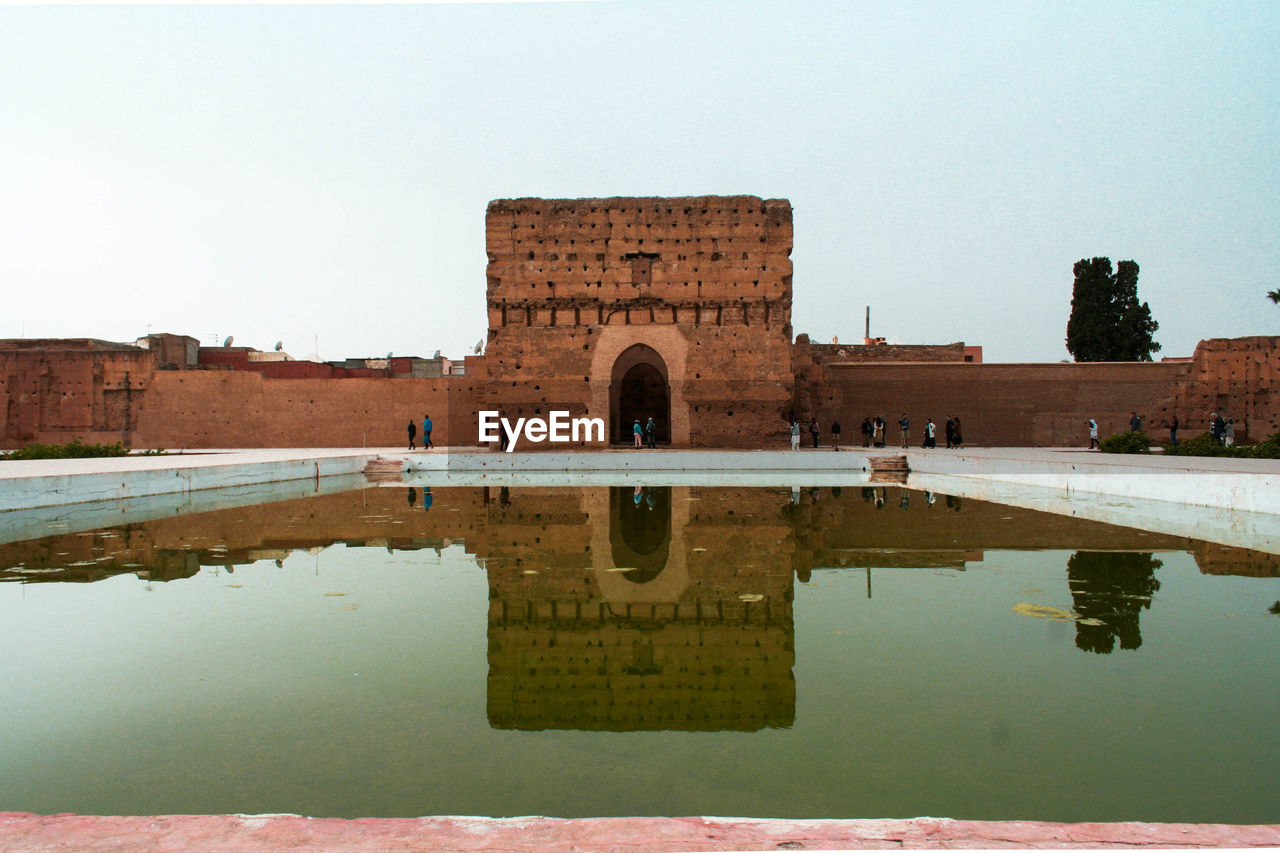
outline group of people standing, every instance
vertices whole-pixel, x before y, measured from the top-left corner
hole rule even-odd
[[[1225,418],[1217,412],[1210,414],[1210,434],[1220,445],[1233,446],[1235,442],[1235,427],[1233,418]]]
[[[801,434],[800,422],[793,418],[790,431],[791,450],[799,450]],[[814,449],[819,448],[820,428],[817,419],[813,418],[808,427]],[[841,427],[838,421],[834,421],[831,427],[832,449],[838,451],[841,434]]]
[[[633,427],[634,447],[639,448],[646,446],[651,449],[656,448],[656,432],[657,428],[654,418],[650,415],[646,424],[642,427],[639,418],[635,419]]]
[[[865,417],[860,427],[863,447],[886,447],[889,425],[883,416]],[[948,416],[945,421],[944,431],[947,448],[959,448],[964,444],[961,422],[959,416]],[[898,420],[898,430],[901,447],[908,448],[910,441],[910,419],[904,412]],[[923,448],[936,448],[937,427],[932,418],[928,418],[924,430]],[[791,425],[791,447],[794,451],[799,449],[802,432],[799,420],[794,418]],[[838,421],[834,421],[830,429],[832,449],[838,451],[841,434],[841,427]],[[808,428],[814,448],[819,448],[820,428],[816,418],[810,421]]]
[[[883,417],[879,416],[872,418],[864,418],[861,429],[864,447],[886,447],[889,425]],[[944,434],[947,449],[960,448],[964,442],[961,421],[958,416],[948,415],[944,423]],[[930,416],[924,425],[922,448],[937,448],[937,425]],[[906,413],[902,413],[897,422],[900,446],[906,448],[910,446],[910,437],[911,421]]]
[[[433,429],[433,423],[428,414],[424,416],[422,426],[422,445],[423,449],[428,449],[434,446],[431,440],[431,436]],[[417,436],[417,427],[414,421],[410,421],[407,426],[408,440],[408,450],[412,450],[416,449],[415,440]]]

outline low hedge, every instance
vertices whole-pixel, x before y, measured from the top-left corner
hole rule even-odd
[[[1181,442],[1176,446],[1164,445],[1164,454],[1179,456],[1280,459],[1280,433],[1274,434],[1263,441],[1252,445],[1239,445],[1227,446],[1220,444],[1208,431]]]
[[[12,460],[32,460],[74,458],[95,458],[128,456],[131,452],[122,443],[106,444],[85,444],[77,438],[65,445],[33,443],[7,454],[3,454],[2,458]]]

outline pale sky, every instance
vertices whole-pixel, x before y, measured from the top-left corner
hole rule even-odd
[[[615,2],[409,5],[0,6],[0,337],[91,337],[131,341],[150,329],[269,349],[279,339],[294,356],[349,357],[467,353],[486,333],[484,213],[492,198],[742,194],[789,199],[795,210],[793,329],[821,341],[860,339],[865,306],[872,306],[872,333],[905,343],[982,344],[988,361],[1063,360],[1074,261],[1098,255],[1140,263],[1139,298],[1150,302],[1165,356],[1189,356],[1199,338],[1280,333],[1280,310],[1264,294],[1280,287],[1280,2],[725,2],[622,0]]]

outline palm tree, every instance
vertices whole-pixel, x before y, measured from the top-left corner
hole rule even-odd
[[[1268,292],[1268,298],[1275,303],[1280,304],[1280,290],[1275,290]]]

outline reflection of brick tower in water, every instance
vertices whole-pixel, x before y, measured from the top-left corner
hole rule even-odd
[[[504,517],[502,528],[511,547],[492,549],[485,562],[490,582],[488,716],[494,728],[609,730],[750,730],[791,724],[794,719],[794,636],[788,527],[777,521],[751,524],[743,505],[760,498],[746,490],[702,508],[695,489],[615,487],[582,490],[580,523],[573,526],[569,507],[541,506],[524,518],[533,537],[519,535],[520,518]],[[555,536],[554,552],[580,554],[578,560],[543,561],[538,540],[532,549],[519,544]],[[565,533],[581,537],[573,544],[558,538]]]
[[[495,200],[486,214],[488,347],[474,379],[481,408],[501,411],[510,418],[544,416],[553,409],[606,420],[611,441],[630,445],[633,422],[655,418],[658,443],[674,446],[758,446],[772,436],[783,442],[794,383],[791,360],[792,216],[789,202],[733,195],[726,197]]]

